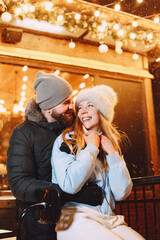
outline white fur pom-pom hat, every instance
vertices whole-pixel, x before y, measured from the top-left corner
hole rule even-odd
[[[114,117],[114,108],[118,102],[117,95],[114,90],[110,87],[105,85],[98,85],[94,87],[82,90],[78,95],[76,101],[76,107],[77,109],[81,101],[88,101],[92,103],[103,115],[109,122],[112,122]]]

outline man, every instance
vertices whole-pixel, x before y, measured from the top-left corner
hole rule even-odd
[[[29,102],[25,110],[25,121],[20,124],[14,129],[10,138],[9,147],[7,153],[7,162],[8,180],[12,193],[16,198],[21,211],[32,204],[41,201],[43,197],[42,194],[44,189],[56,188],[58,197],[60,194],[61,202],[70,201],[68,200],[87,203],[93,205],[101,204],[102,198],[102,194],[101,190],[95,186],[85,186],[78,194],[74,195],[65,194],[57,185],[51,183],[51,152],[53,144],[57,136],[66,128],[72,125],[75,118],[74,109],[72,98],[72,89],[70,84],[64,79],[57,76],[40,71],[37,73],[34,85],[34,89],[36,92],[36,101],[33,97]],[[25,237],[22,239],[29,240],[55,240],[56,236],[53,225],[49,224],[41,224],[37,222],[31,214],[27,214],[25,218]]]

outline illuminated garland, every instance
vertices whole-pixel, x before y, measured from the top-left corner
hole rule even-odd
[[[146,47],[153,46],[156,44],[159,35],[155,32],[150,31],[138,26],[137,27],[133,27],[131,23],[123,25],[116,20],[117,19],[112,20],[108,19],[107,20],[103,14],[98,17],[93,14],[89,9],[87,12],[87,9],[81,10],[80,14],[79,13],[80,10],[74,8],[69,4],[62,7],[62,1],[52,1],[44,2],[46,1],[22,0],[3,0],[5,1],[0,0],[0,8],[1,14],[8,13],[12,14],[12,19],[18,19],[22,20],[26,18],[33,19],[40,21],[45,21],[53,25],[58,25],[63,27],[69,32],[74,33],[79,30],[85,30],[93,40],[98,40],[100,44],[105,43],[105,39],[109,36],[115,41],[121,41],[123,47],[129,44],[134,47],[138,43],[144,44]]]

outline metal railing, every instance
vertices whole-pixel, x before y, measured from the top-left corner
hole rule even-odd
[[[128,224],[130,226],[138,232],[147,240],[160,240],[160,176],[146,176],[148,177],[144,177],[132,178],[133,182],[133,189],[131,195],[126,199],[119,202],[116,202],[116,214],[121,214],[125,216],[126,221]]]

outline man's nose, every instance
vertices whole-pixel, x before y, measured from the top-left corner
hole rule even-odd
[[[73,110],[74,108],[74,103],[72,102],[71,102],[68,107],[70,107],[68,108]]]

